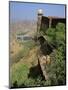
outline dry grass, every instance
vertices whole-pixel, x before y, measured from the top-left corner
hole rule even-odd
[[[13,40],[10,46],[10,52],[12,56],[16,55],[23,47],[23,45],[21,45],[15,40]]]
[[[20,62],[21,62],[28,65],[28,67],[31,67],[33,65],[37,65],[38,64],[37,57],[37,47],[35,47],[29,51],[28,55],[20,60]]]

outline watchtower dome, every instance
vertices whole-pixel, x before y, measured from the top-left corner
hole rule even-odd
[[[41,9],[38,10],[38,15],[43,15],[43,10]]]
[[[41,22],[43,14],[43,10],[41,9],[40,8],[37,12],[38,17],[37,24],[37,37],[41,36],[40,35]]]

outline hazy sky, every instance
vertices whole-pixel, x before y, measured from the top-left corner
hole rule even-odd
[[[65,17],[65,6],[64,5],[50,4],[43,4],[33,3],[29,3],[21,2],[23,3],[17,2],[10,2],[10,19],[11,21],[15,21],[26,20],[24,19],[29,20],[36,20],[37,18],[37,10],[39,9],[43,9],[43,12],[45,16],[52,16]]]

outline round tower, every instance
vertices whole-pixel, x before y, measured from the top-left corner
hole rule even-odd
[[[41,9],[39,9],[37,15],[38,15],[37,26],[37,38],[39,36],[41,27],[41,22],[43,14],[43,10]]]

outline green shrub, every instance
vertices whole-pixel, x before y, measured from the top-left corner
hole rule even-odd
[[[64,24],[60,24],[60,22],[56,27],[55,35],[55,39],[56,43],[55,44],[57,47],[57,49],[56,49],[52,52],[50,56],[51,56],[51,64],[48,68],[47,66],[47,70],[49,75],[49,80],[51,81],[51,85],[64,85],[66,82],[65,76],[66,78],[65,74],[66,76],[65,67],[65,29]],[[53,40],[52,41],[54,44]],[[50,33],[50,32],[49,31],[49,33]],[[52,37],[53,37],[53,36],[52,35]]]
[[[27,82],[27,78],[28,76],[29,70],[27,65],[20,63],[16,63],[18,64],[14,64],[11,69],[11,77],[10,75],[12,86],[16,87],[14,85],[15,82],[17,82],[17,86],[19,86],[25,82],[26,80]]]

